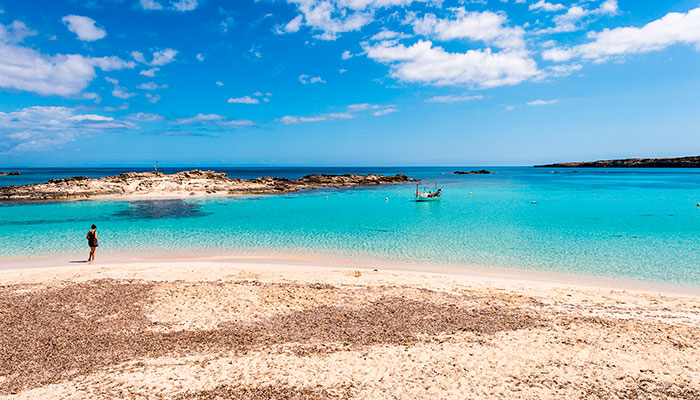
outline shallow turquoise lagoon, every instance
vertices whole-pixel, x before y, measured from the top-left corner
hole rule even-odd
[[[495,175],[451,175],[452,170],[473,168],[411,168],[357,168],[221,169],[231,176],[247,177],[268,175],[294,177],[316,172],[403,173],[413,177],[440,182],[444,192],[441,202],[419,204],[413,201],[414,186],[407,185],[354,189],[313,190],[289,195],[128,202],[107,200],[42,203],[0,203],[0,259],[34,255],[73,253],[86,249],[85,233],[93,222],[99,226],[100,252],[202,252],[228,254],[239,252],[317,253],[378,260],[582,273],[589,275],[700,286],[700,207],[700,170],[628,169],[553,170],[524,167],[489,168]],[[72,175],[105,176],[125,171],[102,169],[98,170],[28,170],[23,177],[0,177],[0,185],[27,183]]]

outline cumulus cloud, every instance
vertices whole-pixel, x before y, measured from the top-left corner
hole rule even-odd
[[[140,71],[139,74],[144,76],[151,77],[155,77],[157,72],[160,70],[159,68],[155,67],[150,69]]]
[[[204,57],[201,53],[199,53],[196,55],[196,59],[201,62],[203,62],[205,58]]]
[[[651,52],[661,50],[676,44],[682,44],[693,45],[700,52],[700,7],[684,13],[669,13],[661,18],[651,22],[640,28],[634,27],[621,27],[613,29],[607,29],[600,32],[591,32],[588,36],[594,40],[592,42],[567,48],[553,48],[543,52],[543,59],[560,62],[578,58],[599,62],[604,61],[612,57]]]
[[[229,103],[246,104],[259,104],[260,100],[247,95],[242,97],[236,98],[229,98],[227,102]]]
[[[198,0],[177,0],[172,3],[172,8],[175,10],[180,12],[191,11],[197,8],[198,4]]]
[[[539,99],[525,103],[529,106],[541,106],[554,104],[559,102],[559,99],[546,100]]]
[[[114,87],[112,91],[112,95],[119,98],[124,99],[126,99],[132,97],[136,95],[135,93],[129,93],[127,89],[119,85],[119,81],[113,78],[106,77],[108,78],[104,78],[115,86]]]
[[[81,113],[75,109],[66,107],[40,106],[33,106],[24,108],[11,112],[0,112],[0,153],[13,153],[29,151],[35,151],[52,150],[74,140],[77,136],[85,133],[138,128],[138,126],[128,121],[117,121],[113,117],[89,113]]]
[[[341,112],[326,113],[314,116],[296,116],[288,115],[278,119],[277,121],[287,125],[294,125],[304,123],[325,121],[341,119],[350,119],[355,118],[359,113],[368,112],[375,116],[381,116],[400,111],[393,105],[379,105],[367,103],[360,103],[347,106],[345,111]]]
[[[365,50],[369,58],[382,63],[388,64],[391,68],[391,76],[401,81],[431,84],[440,86],[451,85],[465,85],[480,88],[485,88],[516,84],[536,76],[540,73],[534,60],[522,52],[511,52],[507,51],[493,52],[489,49],[481,49],[469,50],[463,53],[458,52],[454,53],[446,51],[441,47],[433,45],[432,41],[420,40],[410,46],[406,46],[389,41],[385,41],[374,45],[365,45]]]
[[[554,12],[566,9],[564,5],[556,3],[549,3],[544,0],[540,0],[534,3],[529,6],[529,10],[541,10],[549,12]]]
[[[105,71],[134,68],[136,64],[131,61],[127,62],[117,57],[107,57],[95,58],[72,54],[72,55],[57,54],[52,56],[43,54],[33,49],[19,45],[18,40],[24,38],[27,34],[24,24],[14,24],[9,26],[0,25],[0,87],[32,92],[44,95],[72,96],[81,93],[96,76],[95,68],[99,68]]]
[[[218,122],[218,125],[226,127],[246,127],[255,126],[256,124],[255,122],[250,120],[241,119],[239,120],[231,120]]]
[[[611,16],[619,13],[619,9],[617,0],[606,0],[597,7],[599,8],[589,9],[584,8],[580,5],[575,5],[569,8],[566,13],[554,17],[553,20],[556,26],[534,32],[540,34],[550,33],[571,32],[581,29],[589,22],[603,16]]]
[[[394,39],[403,39],[413,37],[407,34],[393,31],[383,28],[381,31],[373,35],[370,40],[374,41],[378,41]]]
[[[337,1],[323,0],[287,0],[291,3],[296,5],[303,16],[304,24],[320,32],[316,37],[323,40],[335,40],[340,33],[356,31],[372,21],[371,13],[359,11],[358,5],[350,1],[341,3]],[[290,22],[291,26],[288,32],[292,32],[296,29],[301,26],[302,20],[299,16]]]
[[[93,41],[101,39],[106,36],[106,31],[103,29],[96,26],[96,21],[88,17],[75,15],[63,16],[62,20],[69,30],[77,35],[80,40],[85,41]]]
[[[222,120],[226,117],[216,114],[206,114],[200,113],[195,116],[177,119],[176,122],[182,124],[190,124],[206,122],[217,121]]]
[[[146,93],[146,95],[145,95],[147,99],[150,103],[156,103],[161,100],[161,95],[157,94]]]
[[[466,39],[474,41],[481,41],[487,44],[507,49],[525,49],[525,43],[523,38],[525,31],[519,27],[507,27],[508,18],[503,14],[489,11],[479,12],[469,12],[462,7],[452,9],[454,15],[452,19],[448,18],[442,19],[437,17],[433,14],[426,14],[422,18],[412,17],[408,20],[414,28],[414,33],[444,41],[448,41],[456,39]]]
[[[138,121],[150,122],[161,121],[165,119],[162,115],[153,113],[149,113],[139,112],[140,113],[135,113],[127,115],[126,118]]]
[[[174,61],[175,57],[178,53],[178,51],[173,49],[167,48],[168,49],[159,50],[154,52],[152,61],[149,64],[152,66],[161,66],[165,65]]]
[[[298,78],[299,81],[303,84],[307,85],[308,84],[321,83],[325,83],[327,82],[320,77],[312,77],[306,74],[301,74]]]
[[[426,99],[425,102],[432,103],[449,103],[470,101],[483,99],[485,97],[482,95],[448,95],[444,96],[437,96]]]
[[[21,21],[16,20],[7,26],[0,24],[0,42],[13,43],[18,43],[23,42],[26,37],[32,36],[36,36],[38,32],[27,27],[26,24]]]
[[[147,90],[155,90],[168,88],[168,85],[166,84],[159,85],[154,82],[146,82],[148,83],[143,83],[137,86],[138,89]]]
[[[163,9],[163,7],[160,3],[155,0],[139,0],[139,4],[143,10],[159,10]]]

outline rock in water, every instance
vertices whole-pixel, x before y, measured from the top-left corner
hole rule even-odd
[[[273,177],[264,177],[253,179],[230,178],[223,172],[192,170],[169,175],[157,172],[131,172],[100,178],[92,178],[81,176],[58,179],[52,179],[45,183],[0,187],[0,200],[48,200],[86,198],[101,196],[131,197],[163,196],[218,195],[241,194],[266,194],[283,193],[319,187],[333,187],[396,184],[416,181],[404,175],[389,176],[372,174],[364,175],[355,174],[335,175],[308,175],[295,180]]]

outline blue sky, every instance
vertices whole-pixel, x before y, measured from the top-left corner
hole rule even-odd
[[[0,0],[0,166],[150,165],[156,159],[164,165],[526,165],[536,163],[641,156],[680,156],[700,153],[700,1],[560,0],[423,1],[419,0],[73,0],[32,1]]]

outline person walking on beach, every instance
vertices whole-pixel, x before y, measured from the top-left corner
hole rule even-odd
[[[90,248],[90,252],[88,260],[89,263],[93,263],[95,259],[95,253],[96,249],[98,246],[98,242],[96,234],[96,225],[93,224],[90,231],[88,231],[87,236],[88,244]]]

